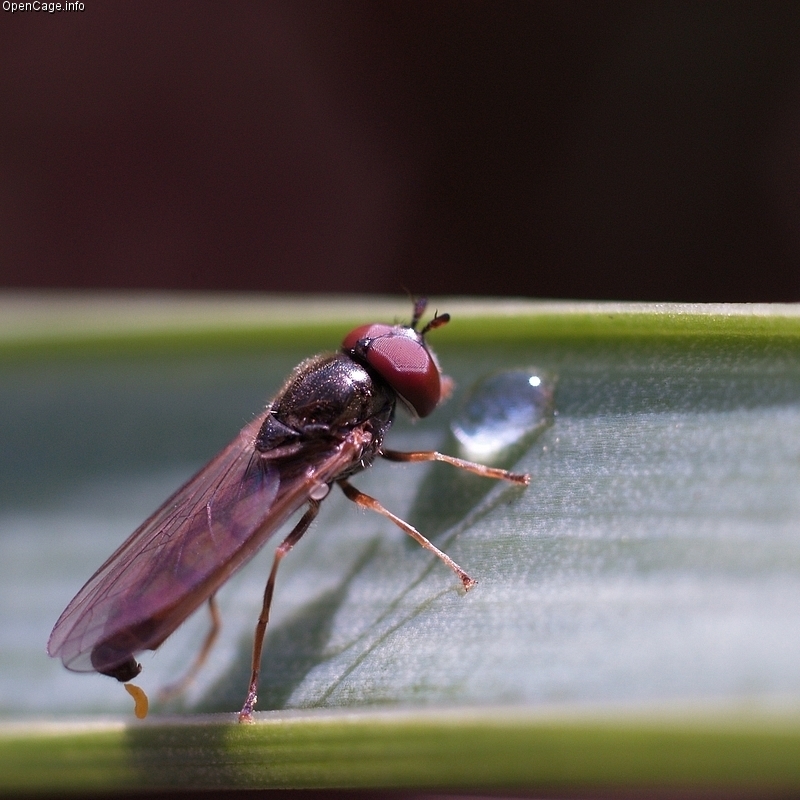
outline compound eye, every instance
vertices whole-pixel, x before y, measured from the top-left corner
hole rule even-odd
[[[425,417],[433,411],[441,399],[441,380],[439,368],[418,333],[409,328],[379,324],[374,324],[355,329],[343,341],[343,348],[354,353],[381,376],[391,387],[413,410],[420,417]]]
[[[372,340],[378,337],[387,335],[394,331],[394,327],[386,324],[378,323],[374,323],[361,326],[355,329],[348,334],[343,341],[343,349],[346,351],[352,351],[356,349],[359,342],[366,340]]]
[[[439,403],[441,396],[441,386],[439,369],[422,342],[401,335],[393,334],[373,340],[367,352],[367,361],[413,409],[420,418],[430,414]]]

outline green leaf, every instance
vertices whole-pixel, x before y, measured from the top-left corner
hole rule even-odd
[[[0,788],[411,786],[800,786],[800,415],[800,316],[795,306],[695,306],[438,301],[454,320],[429,336],[445,371],[457,380],[453,399],[419,425],[399,419],[386,441],[394,449],[454,448],[450,426],[472,384],[495,370],[534,366],[555,381],[555,421],[513,453],[513,468],[533,476],[526,490],[454,473],[447,465],[378,464],[352,481],[424,532],[480,582],[465,596],[451,572],[382,517],[360,512],[337,493],[325,502],[319,520],[282,565],[265,652],[258,710],[275,709],[251,730],[233,726],[227,716],[193,725],[197,713],[235,711],[247,686],[252,633],[271,556],[267,548],[220,593],[224,633],[203,673],[181,703],[159,707],[156,689],[179,676],[196,652],[208,624],[203,613],[194,616],[152,658],[145,656],[141,683],[153,700],[152,722],[131,722],[131,700],[113,679],[69,673],[43,653],[48,633],[61,610],[97,566],[176,486],[224,445],[276,390],[293,365],[319,348],[334,349],[350,327],[371,320],[408,318],[403,301],[204,298],[74,298],[19,296],[0,299],[0,443],[4,455],[0,480],[0,711],[8,722],[0,731]],[[130,725],[52,728],[56,719],[114,714]],[[47,731],[19,723],[35,717],[49,719]]]

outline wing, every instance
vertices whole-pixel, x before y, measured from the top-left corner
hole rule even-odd
[[[58,619],[48,642],[48,654],[61,658],[66,667],[75,671],[101,671],[116,664],[102,662],[101,650],[131,655],[157,646],[257,551],[277,528],[306,501],[313,486],[330,483],[360,460],[366,433],[354,430],[343,440],[311,453],[299,453],[286,460],[271,460],[255,450],[254,442],[267,411],[245,427],[232,442],[173,495],[124,542],[88,581]],[[115,642],[111,648],[95,649],[100,643]]]

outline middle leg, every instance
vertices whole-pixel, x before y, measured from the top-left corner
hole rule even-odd
[[[350,484],[345,478],[337,482],[348,499],[360,506],[376,512],[388,518],[409,535],[423,547],[432,552],[444,562],[459,577],[465,590],[471,589],[477,582],[473,579],[455,562],[446,554],[440,550],[415,528],[385,508],[374,498],[365,494]]]

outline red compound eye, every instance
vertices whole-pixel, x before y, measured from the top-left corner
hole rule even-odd
[[[375,370],[414,411],[420,417],[425,417],[433,411],[441,399],[441,385],[440,372],[435,360],[425,345],[421,335],[411,328],[376,323],[359,327],[348,334],[343,343],[343,349]]]
[[[387,324],[377,323],[363,325],[350,332],[345,338],[343,342],[343,350],[348,351],[354,350],[359,342],[365,340],[372,340],[380,336],[384,336],[395,331],[396,327]]]

